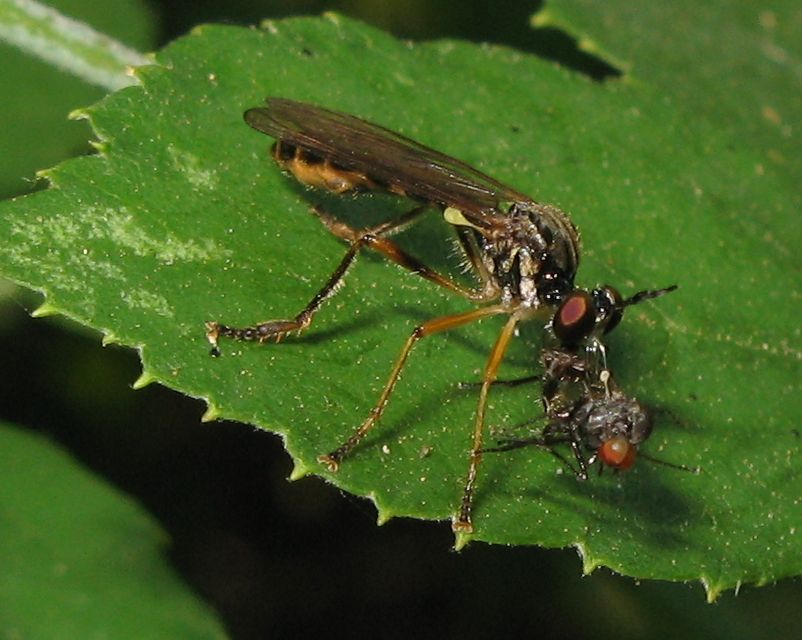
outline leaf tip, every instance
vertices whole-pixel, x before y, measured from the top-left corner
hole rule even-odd
[[[87,107],[83,107],[72,110],[68,113],[67,118],[70,120],[87,120],[91,121],[91,108]]]
[[[388,509],[382,507],[376,503],[377,509],[377,525],[382,526],[388,522],[393,518],[395,514]]]
[[[600,561],[592,557],[583,543],[577,542],[573,545],[576,550],[582,563],[582,570],[584,575],[588,575],[601,565]]]
[[[289,480],[293,482],[304,478],[311,473],[310,469],[302,462],[300,460],[294,459],[293,462],[294,463],[293,468],[289,476]]]
[[[454,550],[458,552],[464,548],[471,542],[473,535],[472,533],[468,533],[463,531],[458,531],[460,532],[455,532]]]
[[[109,332],[103,335],[101,339],[101,344],[105,347],[111,345],[123,343],[121,340],[115,333]]]
[[[30,313],[33,318],[41,318],[56,315],[60,312],[58,308],[54,305],[46,301]]]
[[[703,575],[700,579],[702,585],[706,592],[706,598],[708,603],[710,604],[714,603],[725,588],[723,584],[715,582],[711,579]],[[740,581],[736,589],[736,593],[740,586]]]
[[[135,390],[139,390],[144,388],[157,381],[156,377],[149,373],[150,372],[143,371],[137,379],[133,382],[132,387]]]
[[[220,416],[220,412],[219,408],[210,403],[208,404],[206,409],[201,417],[201,422],[211,422],[217,420]]]

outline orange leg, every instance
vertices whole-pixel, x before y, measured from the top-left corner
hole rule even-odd
[[[323,303],[335,294],[342,285],[347,272],[362,249],[366,247],[372,248],[402,267],[424,278],[474,301],[486,301],[496,296],[485,286],[476,290],[468,289],[430,268],[406,252],[394,242],[386,237],[397,233],[415,222],[427,208],[423,205],[396,219],[368,229],[355,229],[329,215],[319,208],[314,209],[322,223],[336,236],[350,243],[350,247],[338,266],[321,289],[294,319],[266,321],[253,326],[237,328],[215,322],[206,322],[206,335],[212,346],[212,355],[219,355],[218,340],[222,336],[239,340],[264,342],[272,339],[278,341],[291,332],[306,329]]]
[[[330,471],[336,472],[342,460],[354,449],[381,417],[396,384],[410,352],[414,345],[423,337],[458,327],[491,315],[503,314],[509,311],[505,305],[495,305],[464,313],[436,318],[416,327],[406,342],[393,368],[389,378],[376,404],[365,421],[343,444],[333,451],[325,455],[320,456],[318,460],[326,465]]]
[[[471,450],[468,474],[459,511],[452,523],[453,531],[459,533],[471,533],[473,529],[471,514],[478,470],[482,457],[482,447],[484,431],[484,420],[486,411],[488,392],[495,379],[500,365],[514,333],[515,327],[519,320],[517,314],[512,314],[505,325],[492,350],[485,368],[474,425],[473,445]]]

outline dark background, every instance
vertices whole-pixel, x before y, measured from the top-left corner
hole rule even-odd
[[[717,604],[707,605],[700,584],[640,583],[600,570],[584,578],[576,552],[474,545],[458,554],[450,550],[453,540],[449,525],[398,519],[378,528],[371,503],[350,497],[314,478],[287,483],[291,465],[278,438],[242,424],[199,422],[204,405],[159,387],[130,390],[141,369],[134,351],[101,347],[98,335],[62,320],[31,320],[27,314],[39,304],[35,295],[18,290],[0,308],[4,369],[14,375],[14,384],[0,385],[0,418],[50,434],[87,465],[144,504],[172,535],[170,558],[189,583],[216,608],[233,638],[298,637],[344,633],[388,637],[462,637],[521,634],[543,637],[674,637],[699,638],[793,637],[796,625],[789,617],[802,601],[800,581],[723,595]],[[575,41],[554,30],[531,31],[527,23],[538,4],[499,2],[282,2],[179,0],[151,3],[163,44],[201,22],[256,23],[261,19],[336,10],[412,39],[451,37],[506,44],[556,60],[601,82],[616,78],[616,69],[577,50]]]

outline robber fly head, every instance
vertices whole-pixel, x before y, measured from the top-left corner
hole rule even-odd
[[[677,284],[662,289],[641,291],[626,299],[612,286],[605,285],[592,290],[575,289],[566,295],[558,306],[551,323],[552,331],[561,344],[567,346],[576,346],[591,337],[599,337],[611,331],[620,323],[625,308],[649,299],[661,296],[676,289]]]

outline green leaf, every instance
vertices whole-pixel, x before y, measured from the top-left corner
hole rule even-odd
[[[224,638],[224,632],[213,614],[164,563],[166,540],[163,532],[140,507],[99,481],[44,438],[21,431],[7,424],[0,424],[0,526],[3,541],[0,551],[0,636],[12,638],[80,637],[149,638]]]
[[[639,6],[636,12],[631,10],[633,5],[624,1],[597,3],[590,0],[552,0],[544,12],[535,18],[535,24],[555,25],[574,33],[585,49],[607,52],[636,78],[645,79],[699,121],[711,123],[717,130],[734,137],[738,144],[758,153],[764,171],[774,173],[788,180],[786,192],[799,204],[802,193],[798,187],[802,179],[802,166],[792,160],[798,152],[799,142],[793,124],[802,120],[802,102],[795,98],[800,70],[802,14],[793,0],[786,0],[766,6],[753,3],[716,0],[702,4],[683,0]],[[760,220],[761,224],[770,224],[777,218],[768,212]],[[787,227],[780,218],[778,227]]]
[[[737,144],[731,133],[687,111],[645,80],[598,83],[516,51],[449,41],[413,45],[337,16],[270,23],[262,30],[204,26],[157,54],[158,66],[139,69],[142,86],[122,90],[86,112],[100,140],[98,156],[70,161],[48,172],[51,190],[0,206],[9,233],[2,240],[2,268],[11,278],[47,294],[44,311],[63,313],[103,332],[108,340],[138,347],[144,360],[141,384],[156,381],[210,402],[209,414],[248,422],[282,434],[300,475],[313,472],[377,503],[380,521],[395,515],[447,520],[458,506],[467,465],[477,394],[457,384],[478,379],[503,320],[495,318],[423,340],[413,352],[381,423],[333,476],[315,461],[353,432],[373,406],[400,348],[414,327],[426,319],[468,310],[471,305],[373,255],[362,256],[341,292],[302,337],[262,346],[224,341],[222,358],[209,359],[203,326],[210,319],[234,325],[291,317],[314,295],[338,263],[345,249],[308,211],[318,203],[354,224],[392,217],[410,206],[382,196],[338,199],[300,188],[265,156],[271,141],[242,123],[242,112],[272,95],[308,100],[377,122],[468,162],[536,198],[570,211],[584,238],[580,283],[611,282],[626,292],[678,282],[680,291],[632,310],[610,340],[612,366],[624,390],[663,410],[645,452],[670,462],[703,467],[699,476],[643,462],[627,474],[578,482],[546,453],[532,448],[484,457],[475,500],[476,539],[503,544],[575,545],[589,570],[603,564],[629,576],[704,581],[710,596],[743,582],[763,583],[802,571],[798,448],[800,337],[789,324],[798,295],[799,267],[791,252],[798,230],[764,234],[761,224],[770,213],[777,222],[795,216],[795,191],[767,165],[761,150]],[[506,430],[543,415],[536,386],[491,391],[488,425]],[[434,215],[398,240],[438,270],[457,273],[446,224]],[[501,369],[507,379],[537,370],[541,328],[535,321],[524,327]]]

